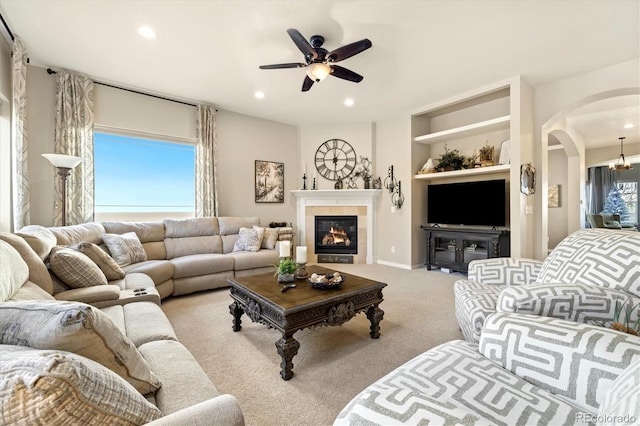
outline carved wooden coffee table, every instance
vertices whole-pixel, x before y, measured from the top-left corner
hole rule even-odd
[[[293,377],[293,357],[297,354],[300,344],[293,337],[294,333],[302,329],[317,326],[341,325],[352,318],[359,312],[365,312],[370,322],[370,336],[376,340],[380,335],[379,323],[383,319],[384,311],[378,307],[383,300],[382,290],[387,284],[340,272],[345,278],[341,288],[328,290],[313,289],[305,280],[296,280],[297,287],[281,293],[282,284],[276,282],[272,273],[259,274],[229,279],[231,297],[235,301],[229,306],[233,319],[233,332],[241,331],[241,317],[244,312],[254,322],[265,324],[269,328],[275,328],[281,332],[282,336],[275,344],[281,359],[281,377],[286,381]],[[309,274],[315,273],[322,274],[336,271],[315,265],[306,267]]]

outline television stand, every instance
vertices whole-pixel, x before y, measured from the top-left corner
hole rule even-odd
[[[426,267],[429,271],[433,268],[443,268],[459,272],[467,273],[469,264],[473,260],[501,257],[508,257],[510,253],[510,238],[508,230],[488,229],[481,228],[426,226],[420,226],[426,233]]]

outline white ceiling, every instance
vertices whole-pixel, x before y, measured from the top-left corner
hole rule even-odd
[[[32,64],[45,67],[62,68],[86,74],[97,80],[190,101],[210,103],[223,109],[296,125],[368,122],[391,117],[407,117],[410,111],[451,96],[520,74],[535,86],[640,57],[640,1],[559,0],[555,1],[300,1],[22,1],[0,0],[0,11],[14,33],[25,41]],[[364,76],[360,84],[329,77],[304,94],[300,90],[304,76],[303,69],[259,70],[258,65],[302,61],[302,56],[285,31],[294,27],[307,37],[323,34],[328,51],[363,38],[371,39],[373,47],[339,64]],[[609,140],[616,144],[619,131],[603,127],[603,121],[614,123],[623,109],[635,117],[637,135],[640,102],[637,96],[621,105],[608,101],[575,113],[571,123],[597,135],[597,146]],[[157,33],[157,39],[148,42],[137,34],[138,25],[150,25]],[[356,104],[349,109],[342,104],[346,97],[352,97]],[[266,93],[263,100],[253,98],[258,89]]]

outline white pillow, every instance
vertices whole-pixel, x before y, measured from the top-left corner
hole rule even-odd
[[[4,302],[10,299],[22,286],[29,279],[29,268],[16,249],[6,242],[0,239],[0,301]]]
[[[239,229],[239,233],[234,245],[233,252],[245,251],[254,252],[259,251],[261,246],[265,230],[260,227],[248,228],[242,227]]]
[[[146,253],[140,241],[135,232],[129,232],[121,235],[115,234],[103,234],[102,238],[110,253],[120,267],[124,266],[148,260],[147,259]]]

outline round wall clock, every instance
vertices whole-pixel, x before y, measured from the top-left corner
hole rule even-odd
[[[321,144],[317,150],[315,156],[315,166],[320,175],[330,180],[338,181],[350,175],[356,166],[356,153],[352,146],[347,142],[341,139],[330,139]]]

